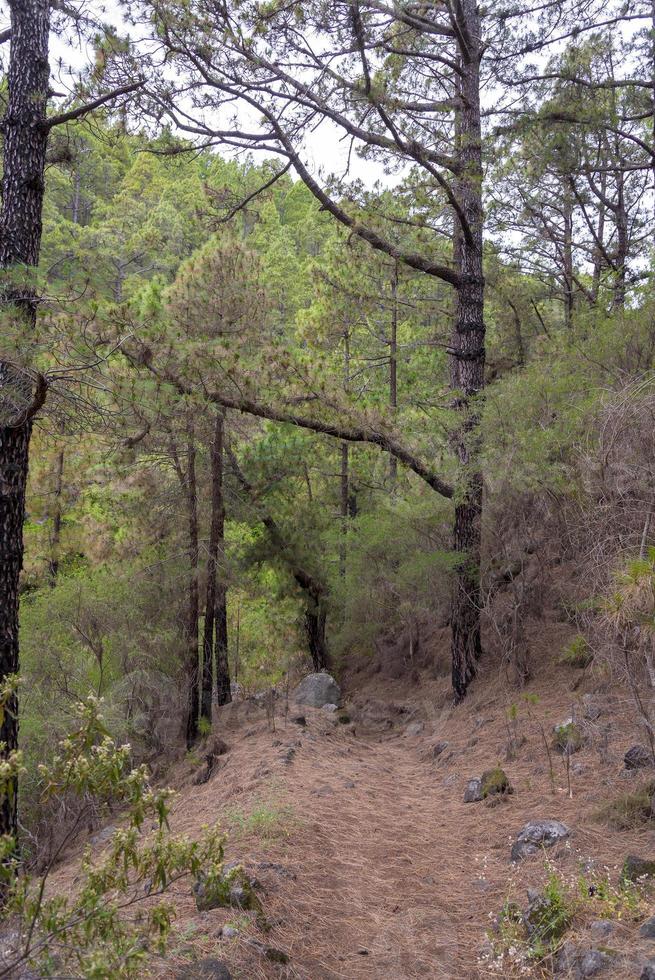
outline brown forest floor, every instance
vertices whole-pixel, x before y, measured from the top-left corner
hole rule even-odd
[[[222,710],[216,726],[231,747],[207,785],[192,786],[193,770],[187,761],[171,775],[181,791],[173,810],[172,829],[195,834],[201,826],[219,819],[229,833],[228,859],[242,861],[263,882],[262,902],[272,930],[265,936],[248,915],[228,910],[197,913],[187,881],[172,894],[178,911],[172,957],[153,965],[152,976],[168,978],[192,959],[214,955],[229,964],[235,978],[285,977],[318,980],[465,978],[515,975],[506,967],[495,973],[477,959],[491,919],[509,895],[524,905],[527,886],[544,884],[548,872],[541,857],[513,866],[508,862],[511,840],[530,818],[563,819],[574,830],[571,842],[548,854],[559,873],[573,884],[581,861],[592,860],[615,880],[626,853],[655,857],[655,835],[651,829],[616,832],[597,820],[601,804],[643,781],[643,775],[622,772],[622,754],[639,737],[629,698],[601,672],[590,671],[576,691],[570,689],[581,673],[551,663],[567,634],[562,624],[535,627],[533,656],[538,669],[527,690],[539,697],[529,712],[499,666],[487,665],[471,696],[463,706],[450,707],[445,668],[415,673],[413,681],[389,678],[369,667],[348,679],[353,726],[340,725],[323,711],[306,710],[306,729],[278,716],[271,732],[264,709],[248,701]],[[541,728],[550,735],[553,725],[569,716],[585,691],[595,691],[604,713],[588,730],[588,743],[575,757],[571,799],[562,758],[554,755],[555,786],[553,790]],[[500,762],[510,776],[516,793],[495,805],[462,803],[466,781]],[[611,940],[613,948],[628,949],[642,962],[655,946],[637,938],[637,925],[625,923]],[[507,710],[512,702],[519,702],[518,733],[526,739],[515,760],[506,762]],[[270,964],[252,943],[253,938],[287,952],[289,965]],[[222,940],[219,930],[226,922],[240,927],[236,939]],[[421,718],[425,729],[417,736],[405,733],[408,722]],[[639,976],[633,966],[612,969],[611,977]],[[443,738],[449,747],[435,759],[431,747]],[[60,881],[74,874],[74,862],[61,872]],[[584,943],[587,923],[580,923],[577,938]],[[278,867],[257,868],[264,861]]]

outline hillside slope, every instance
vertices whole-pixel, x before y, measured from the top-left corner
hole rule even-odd
[[[508,898],[525,908],[527,888],[541,889],[553,870],[564,887],[576,891],[583,866],[589,883],[595,876],[616,883],[626,854],[655,857],[652,823],[630,830],[613,830],[598,814],[603,805],[644,783],[649,774],[624,770],[623,754],[639,738],[629,696],[597,670],[581,672],[552,665],[567,628],[555,623],[534,628],[534,648],[542,652],[534,679],[522,693],[510,687],[499,665],[486,664],[483,681],[462,706],[451,707],[446,673],[416,669],[411,680],[390,678],[373,663],[349,677],[345,709],[351,720],[291,705],[286,721],[284,701],[278,701],[273,731],[262,704],[251,700],[221,709],[215,725],[230,747],[205,785],[193,785],[198,768],[187,760],[170,776],[181,792],[173,808],[172,829],[195,834],[202,825],[219,819],[228,833],[227,858],[243,863],[258,880],[269,932],[262,932],[252,914],[222,909],[198,913],[188,881],[175,889],[176,935],[169,960],[153,964],[153,977],[175,977],[183,967],[207,956],[220,957],[237,978],[290,977],[314,980],[345,978],[466,978],[496,976],[552,975],[552,961],[537,968],[518,956],[491,961],[486,933]],[[593,920],[621,916],[601,945],[612,962],[602,972],[611,977],[637,977],[655,944],[637,934],[647,906],[634,910],[592,896],[580,904],[567,938],[582,950],[601,947],[589,931]],[[510,845],[526,821],[551,818],[566,822],[573,832],[569,841],[516,865],[510,864]],[[474,803],[462,802],[467,780],[500,763],[510,777],[514,794]],[[574,713],[580,720],[585,742],[567,767],[561,754],[546,751],[554,726]],[[265,946],[285,952],[287,964],[269,961]],[[61,883],[76,873],[73,861],[58,876]],[[509,735],[518,745],[507,759]],[[305,726],[291,720],[302,711]]]

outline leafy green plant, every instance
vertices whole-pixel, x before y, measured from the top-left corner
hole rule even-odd
[[[590,919],[604,918],[618,920],[629,919],[638,920],[648,913],[648,906],[641,887],[629,881],[620,881],[616,886],[612,883],[609,872],[591,873],[581,870],[577,878],[566,879],[547,862],[546,867],[547,877],[542,892],[532,898],[525,911],[514,900],[507,898],[498,917],[495,930],[489,933],[495,965],[501,966],[507,962],[525,972],[531,971],[531,964],[548,960],[560,947],[565,936],[578,923],[582,924]]]
[[[593,660],[593,653],[586,638],[581,634],[577,634],[567,645],[563,650],[559,658],[559,663],[573,668],[584,669],[590,665]]]
[[[171,790],[150,788],[146,766],[130,767],[130,745],[117,745],[104,726],[100,700],[91,697],[77,707],[77,726],[61,743],[59,751],[50,764],[39,766],[42,799],[72,793],[89,805],[81,807],[75,824],[63,835],[46,870],[36,877],[20,868],[15,839],[5,836],[0,842],[0,879],[6,898],[1,920],[14,934],[13,952],[0,969],[0,977],[12,976],[19,967],[29,967],[43,976],[62,975],[89,978],[129,978],[141,974],[143,962],[150,952],[164,952],[174,911],[164,898],[171,885],[188,875],[218,874],[223,863],[224,837],[217,827],[205,829],[197,841],[171,833],[168,819]],[[58,894],[48,885],[52,867],[84,819],[89,807],[109,803],[125,808],[121,827],[113,832],[103,852],[87,847],[73,894]],[[17,770],[22,769],[21,753],[12,753],[0,769],[0,789],[5,792]]]

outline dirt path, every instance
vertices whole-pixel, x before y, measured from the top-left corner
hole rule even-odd
[[[285,795],[305,823],[301,853],[303,862],[294,867],[298,886],[289,894],[281,917],[293,919],[294,930],[279,930],[301,975],[313,978],[452,978],[466,975],[459,953],[458,930],[452,895],[444,880],[444,834],[440,812],[443,802],[435,791],[434,776],[407,740],[375,742],[358,739],[353,745],[305,740],[292,764]],[[447,863],[448,878],[459,871],[466,875],[466,856],[458,841],[452,841]],[[300,919],[304,934],[295,934]]]

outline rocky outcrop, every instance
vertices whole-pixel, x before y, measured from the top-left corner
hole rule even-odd
[[[328,704],[337,705],[341,702],[341,691],[335,680],[329,674],[321,672],[307,675],[296,688],[292,695],[292,700],[299,704],[317,708],[321,708]]]
[[[548,819],[537,821],[529,821],[520,831],[511,849],[511,860],[515,862],[537,853],[543,848],[552,846],[569,838],[571,833],[569,828],[561,822]]]

